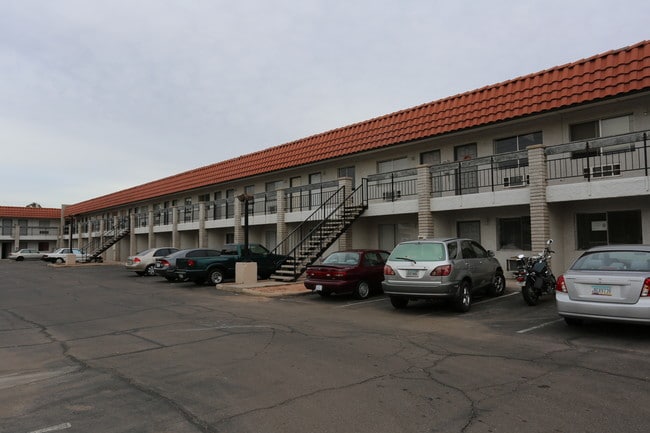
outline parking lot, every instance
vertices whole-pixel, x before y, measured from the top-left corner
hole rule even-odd
[[[1,261],[0,269],[0,432],[157,432],[639,432],[647,432],[650,340],[647,326],[594,323],[569,328],[556,314],[553,299],[546,299],[536,307],[528,307],[512,284],[501,298],[477,298],[467,314],[456,313],[444,303],[413,302],[404,310],[394,310],[385,295],[359,301],[345,295],[322,298],[315,294],[271,298],[244,295],[188,283],[170,283],[159,277],[139,277],[117,265],[49,266],[42,262]]]

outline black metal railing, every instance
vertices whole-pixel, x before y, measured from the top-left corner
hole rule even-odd
[[[273,249],[273,253],[287,255],[291,258],[291,265],[289,266],[293,279],[298,278],[308,264],[312,263],[316,259],[331,245],[368,206],[368,184],[367,179],[363,179],[360,185],[347,195],[346,188],[342,186],[332,193],[320,206]],[[331,222],[335,222],[339,230],[332,231]]]
[[[368,200],[395,201],[403,198],[417,195],[417,169],[408,169],[387,173],[368,176]]]
[[[545,150],[547,157],[547,178],[549,182],[576,181],[588,181],[618,177],[648,175],[649,170],[648,161],[648,132],[637,132],[587,141],[588,142],[576,142],[550,147]]]
[[[434,197],[470,194],[484,192],[492,192],[509,188],[525,186],[529,184],[528,154],[526,150],[500,155],[496,155],[468,160],[434,165],[430,169],[432,184],[432,193]]]
[[[314,210],[326,203],[338,190],[339,185],[337,180],[311,185],[287,188],[285,192],[285,210],[288,212],[294,212]]]

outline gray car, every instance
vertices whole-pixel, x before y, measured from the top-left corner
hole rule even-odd
[[[444,299],[452,301],[456,309],[461,312],[469,311],[473,295],[479,290],[487,290],[492,296],[501,296],[505,290],[505,280],[502,267],[492,252],[487,250],[474,240],[458,238],[437,238],[403,242],[395,247],[389,257],[384,269],[384,280],[382,284],[384,292],[389,295],[392,305],[396,308],[405,308],[410,300],[423,299]]]
[[[650,323],[650,245],[611,245],[592,248],[583,253],[557,281],[556,288],[556,303],[558,312],[569,325],[581,324],[586,319],[636,323]]]

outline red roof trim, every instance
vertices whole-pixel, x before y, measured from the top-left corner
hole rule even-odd
[[[0,217],[5,218],[18,218],[41,219],[59,219],[61,216],[61,209],[55,208],[40,208],[22,207],[0,206]]]
[[[644,41],[635,45],[608,52],[574,62],[382,116],[228,160],[209,165],[75,204],[66,207],[66,214],[79,214],[128,204],[170,194],[303,165],[401,143],[509,120],[616,96],[650,89],[650,41]]]

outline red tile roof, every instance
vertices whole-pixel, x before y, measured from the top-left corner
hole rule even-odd
[[[37,219],[59,219],[61,216],[61,209],[55,208],[40,208],[22,207],[0,206],[0,218],[14,218]]]
[[[127,204],[169,194],[325,160],[461,130],[532,115],[621,95],[650,89],[650,41],[644,41],[635,45],[611,51],[578,61],[393,113],[203,167],[68,206],[65,214],[78,214]]]

